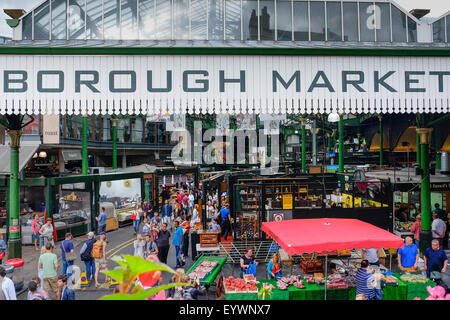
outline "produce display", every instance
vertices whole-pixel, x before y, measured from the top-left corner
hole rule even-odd
[[[344,277],[340,274],[336,273],[336,274],[331,275],[328,277],[327,284],[327,289],[346,289],[349,287]]]
[[[288,277],[283,277],[277,281],[277,285],[278,289],[283,290],[287,290],[290,285],[292,285],[298,288],[302,288],[301,289],[305,288],[303,284],[303,282],[300,276],[291,275],[288,279]]]
[[[401,276],[400,277],[401,280],[405,282],[414,283],[427,283],[428,279],[426,276],[422,275],[415,275],[408,273],[406,273]]]
[[[246,282],[246,280],[238,278],[234,278],[231,276],[227,278],[225,278],[224,282],[225,292],[228,293],[257,293],[258,291],[257,285],[256,281],[250,281]]]
[[[243,276],[243,277],[246,282],[255,281],[256,281],[256,279],[253,274],[247,274]]]
[[[209,275],[215,268],[219,263],[218,261],[209,261],[203,260],[191,273],[187,274],[190,279],[194,279],[197,278],[201,280],[202,279]]]
[[[303,278],[308,282],[306,283],[312,284],[316,283],[317,284],[324,284],[324,281],[323,274],[318,275],[320,276],[307,275]]]

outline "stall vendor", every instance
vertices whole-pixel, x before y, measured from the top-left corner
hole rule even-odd
[[[409,236],[405,238],[405,243],[403,247],[398,249],[398,264],[399,268],[403,270],[405,268],[412,268],[417,269],[419,257],[419,252],[417,247],[413,242],[413,238]]]
[[[279,254],[278,253],[274,253],[271,260],[269,261],[268,266],[267,272],[268,272],[269,279],[274,280],[275,280],[282,277],[282,269],[283,267],[281,263]]]
[[[244,255],[240,258],[240,263],[241,271],[240,276],[242,279],[244,274],[253,273],[254,273],[255,276],[256,271],[256,267],[258,263],[253,256],[253,253],[252,248],[247,248]]]
[[[448,261],[447,255],[445,251],[440,248],[438,240],[432,240],[431,248],[426,249],[424,256],[425,270],[428,278],[430,278],[432,272],[442,273],[445,274],[447,269]]]

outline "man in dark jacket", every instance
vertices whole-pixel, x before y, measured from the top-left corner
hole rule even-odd
[[[58,278],[58,285],[60,289],[60,294],[61,300],[75,300],[75,294],[73,290],[69,287],[67,285],[67,276],[65,275],[60,275]]]
[[[94,237],[94,232],[90,232],[86,235],[88,235],[88,239],[83,245],[80,251],[81,260],[85,263],[87,280],[88,280],[90,284],[93,279],[94,281],[95,269],[95,261],[93,257],[92,259],[91,253],[93,246],[93,244],[97,241]]]

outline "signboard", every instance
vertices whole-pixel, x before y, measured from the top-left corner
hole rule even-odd
[[[182,109],[199,112],[239,114],[254,110],[255,114],[304,113],[384,113],[449,112],[448,98],[450,94],[450,57],[404,56],[339,56],[281,55],[277,56],[207,55],[0,55],[0,115],[14,107],[24,113],[30,108],[43,114],[58,113],[60,109],[85,110],[95,113],[133,114],[137,110],[143,114],[180,113]]]
[[[446,183],[431,183],[430,185],[430,189],[433,191],[450,191],[450,182]]]
[[[12,233],[20,232],[20,226],[10,226],[9,228],[9,232]]]
[[[289,210],[293,209],[293,198],[292,194],[283,194],[282,196],[283,210]]]
[[[59,115],[43,115],[43,144],[59,144],[60,140],[60,130]]]

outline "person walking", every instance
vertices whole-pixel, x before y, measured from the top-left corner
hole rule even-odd
[[[136,204],[133,211],[132,210],[131,220],[133,221],[133,225],[134,233],[136,236],[139,232],[140,220],[140,213],[139,206]]]
[[[106,221],[107,217],[105,208],[103,207],[101,207],[99,216],[95,218],[98,223],[98,234],[100,234],[102,232],[106,232]]]
[[[411,225],[410,231],[414,233],[414,242],[417,247],[419,247],[420,240],[421,224],[421,216],[419,213],[416,217],[416,220],[412,226]]]
[[[161,229],[157,229],[158,236],[156,242],[158,250],[158,259],[162,262],[166,264],[167,264],[167,258],[170,247],[170,238],[171,234],[170,233],[167,229],[167,224],[163,223]]]
[[[52,243],[49,242],[45,245],[46,251],[44,254],[40,256],[39,261],[39,265],[43,270],[43,276],[44,290],[49,294],[53,291],[56,297],[56,300],[60,300],[60,297],[57,282],[58,278],[57,277],[57,271],[59,267],[57,256],[53,253],[54,247]]]
[[[67,279],[68,281],[67,275],[60,275],[58,278],[58,285],[60,292],[60,300],[75,300],[75,294],[73,290],[69,287],[67,285]]]
[[[2,267],[0,265],[0,300],[17,300],[16,293],[13,281],[7,277],[6,276],[6,270]]]
[[[428,278],[431,278],[433,272],[445,274],[447,268],[448,262],[448,258],[446,252],[440,248],[440,244],[438,240],[432,240],[431,248],[427,248],[423,257],[425,266],[424,269]]]
[[[54,248],[53,231],[52,220],[51,218],[47,218],[46,222],[41,228],[39,231],[40,234],[43,238],[43,246],[46,246],[47,243],[50,242]]]
[[[196,204],[195,203],[192,216],[191,221],[194,226],[198,223],[200,223],[201,220],[199,216],[198,211],[199,206],[200,205]]]
[[[100,239],[93,244],[93,248],[91,254],[94,259],[95,263],[95,288],[97,288],[99,284],[98,283],[98,274],[100,270],[108,270],[106,256],[106,249],[107,245],[106,238],[106,234],[107,233],[104,232],[100,233]],[[106,275],[105,278],[105,284],[108,280],[108,278]]]
[[[74,246],[71,240],[72,238],[72,234],[70,233],[66,233],[65,238],[66,239],[62,241],[60,245],[62,262],[63,262],[63,267],[62,274],[66,275],[70,278],[72,274],[72,270],[74,262],[74,260],[71,260],[72,256],[74,253]]]
[[[172,206],[170,205],[168,200],[166,200],[165,203],[162,208],[161,213],[162,218],[162,222],[167,224],[169,225],[171,221],[172,211]]]
[[[83,245],[80,251],[80,257],[83,262],[84,262],[86,271],[86,275],[87,279],[90,285],[94,279],[96,271],[95,265],[95,261],[91,254],[93,247],[93,246],[96,241],[94,237],[94,232],[90,232],[86,235],[88,235],[88,239]]]
[[[376,296],[376,292],[377,282],[373,277],[369,270],[370,269],[370,265],[368,260],[361,260],[361,268],[359,268],[356,274],[356,295],[363,294],[366,296],[367,300],[374,300]]]
[[[176,251],[176,268],[181,268],[180,257],[181,251],[182,253],[183,235],[183,230],[179,223],[180,222],[176,220],[174,223],[175,233],[172,241],[172,245],[175,247]]]
[[[28,295],[27,300],[49,300],[49,298],[47,294],[43,291],[40,291],[39,288],[38,284],[33,280],[28,283]]]
[[[39,277],[34,277],[30,280],[33,282],[35,282],[36,286],[35,293],[42,295],[46,297],[44,300],[48,300],[48,296],[47,292],[45,292],[42,286],[41,281]],[[33,292],[29,289],[27,296],[27,300],[33,300],[32,297]],[[36,299],[38,300],[42,300],[44,299]]]
[[[158,248],[156,243],[155,243],[150,235],[146,235],[145,238],[144,250],[144,254],[143,258],[146,259],[150,256],[153,255],[157,256],[158,254]]]
[[[137,234],[136,239],[133,244],[134,246],[134,256],[138,256],[144,259],[144,252],[145,242],[141,234]]]
[[[153,216],[153,209],[152,205],[145,200],[144,199],[142,206],[142,208],[144,220],[146,219],[148,220],[152,218]]]
[[[446,233],[446,226],[445,222],[441,219],[439,217],[437,212],[433,212],[432,217],[433,220],[431,228],[432,230],[432,236],[433,240],[437,240],[441,249],[443,248],[443,240]]]
[[[220,210],[220,213],[222,221],[221,230],[222,228],[222,237],[223,235],[225,241],[227,241],[228,234],[230,233],[231,223],[231,213],[229,209],[229,204],[227,203],[224,208]]]
[[[38,243],[40,236],[39,230],[41,226],[41,224],[40,219],[38,214],[35,214],[32,223],[32,239],[34,243],[35,249],[37,251],[39,251],[38,244]]]
[[[0,236],[0,265],[2,264],[2,260],[4,259],[6,252],[7,246],[5,241],[3,240],[1,234]]]

